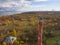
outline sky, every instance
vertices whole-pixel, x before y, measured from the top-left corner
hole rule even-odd
[[[32,11],[60,11],[60,0],[0,0],[0,12],[7,12],[11,13],[11,12],[16,13],[20,12],[19,13],[21,12]],[[0,13],[0,14],[1,14],[2,13]]]

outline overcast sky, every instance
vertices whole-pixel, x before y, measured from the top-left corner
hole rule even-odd
[[[60,11],[60,0],[0,0],[0,13],[2,10],[2,12],[6,11],[7,13],[7,11],[12,12],[16,12],[14,11],[19,12],[32,11],[52,11],[50,10]]]

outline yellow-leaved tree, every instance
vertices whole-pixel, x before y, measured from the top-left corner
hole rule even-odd
[[[2,45],[7,45],[6,42],[3,42]]]
[[[31,24],[34,25],[35,25],[35,19],[36,18],[32,17],[29,19],[31,20]]]
[[[8,19],[5,23],[7,24],[5,25],[9,25],[11,23]]]
[[[17,36],[17,34],[16,29],[13,29],[12,35]]]

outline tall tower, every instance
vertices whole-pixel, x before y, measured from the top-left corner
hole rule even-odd
[[[42,36],[43,24],[43,19],[41,18],[39,18],[38,29],[38,41],[37,45],[42,45]]]

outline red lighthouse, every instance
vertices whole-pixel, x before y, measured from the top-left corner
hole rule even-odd
[[[42,31],[43,23],[43,19],[41,18],[39,18],[38,29],[38,41],[37,45],[42,45]]]

